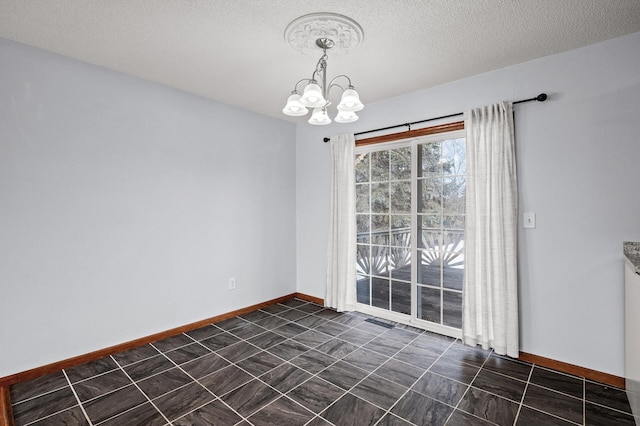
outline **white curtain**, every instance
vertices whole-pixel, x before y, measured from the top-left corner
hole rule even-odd
[[[344,134],[331,137],[332,174],[331,181],[331,200],[327,263],[325,305],[340,311],[355,311],[356,299],[356,286],[355,282],[356,260],[355,183],[355,163],[354,152],[355,140],[353,134]]]
[[[464,281],[462,334],[464,343],[473,346],[480,344],[484,349],[493,348],[496,353],[515,357],[519,355],[517,272],[517,185],[512,105],[509,101],[471,110],[465,115],[467,176],[465,240],[465,277]]]

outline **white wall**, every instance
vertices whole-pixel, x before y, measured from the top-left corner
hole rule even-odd
[[[631,35],[477,76],[368,106],[360,113],[361,119],[351,125],[332,125],[319,128],[300,123],[297,129],[297,203],[298,291],[324,298],[325,263],[329,204],[330,147],[322,142],[322,137],[344,132],[355,132],[457,112],[503,100],[515,100],[532,97],[543,91],[550,95],[550,100],[542,104],[530,103],[516,106],[516,131],[521,212],[537,212],[537,229],[520,231],[519,247],[520,265],[521,351],[570,363],[620,376],[624,375],[623,269],[622,241],[640,241],[640,32]],[[366,104],[366,88],[358,88]]]
[[[82,354],[295,292],[295,125],[244,111],[0,38],[0,377]],[[233,293],[226,289],[228,277],[237,277],[238,288]]]

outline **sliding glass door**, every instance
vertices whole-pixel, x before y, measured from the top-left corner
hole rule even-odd
[[[461,326],[461,310],[464,258],[465,145],[462,131],[397,142],[356,148],[357,280],[358,309],[397,321],[412,323],[450,335],[457,335]]]

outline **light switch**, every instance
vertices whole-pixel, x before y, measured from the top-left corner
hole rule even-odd
[[[525,212],[523,216],[524,222],[524,228],[536,228],[536,217],[535,212]]]

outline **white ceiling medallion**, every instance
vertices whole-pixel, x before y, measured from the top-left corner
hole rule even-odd
[[[355,49],[362,43],[364,36],[363,31],[359,24],[350,18],[343,15],[331,13],[313,13],[298,18],[290,23],[287,27],[284,34],[286,43],[295,50],[306,55],[318,53],[318,46],[315,42],[319,39],[329,39],[333,41],[334,45],[331,49],[332,53],[347,53]]]

